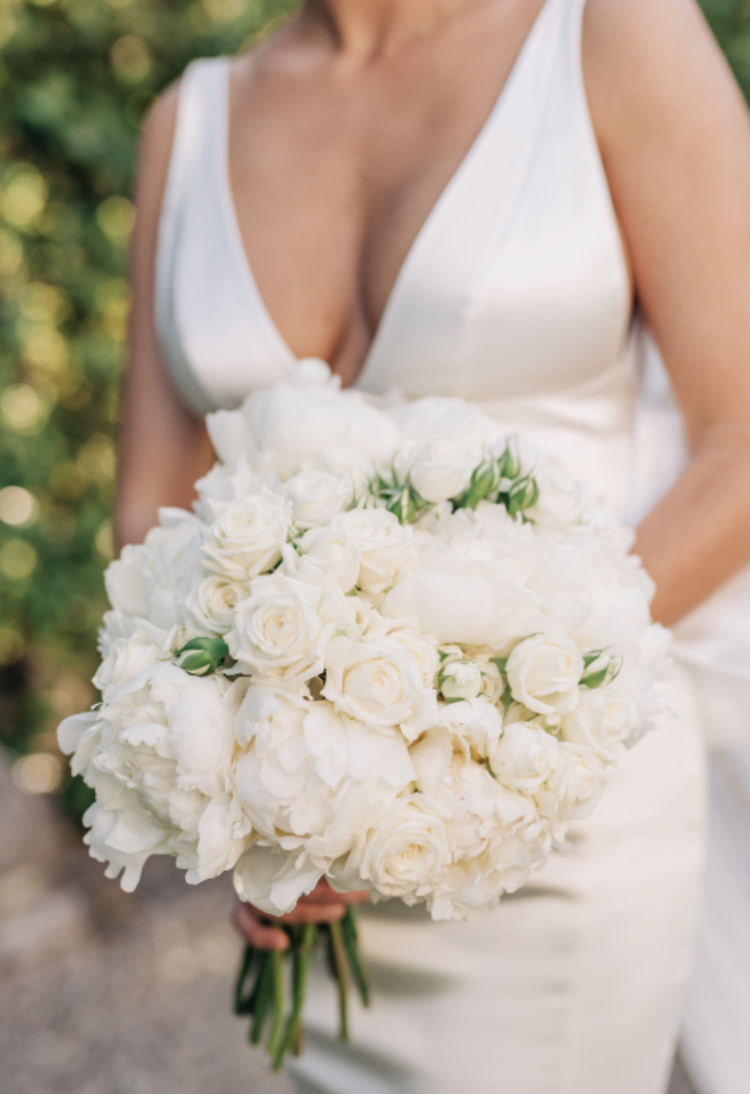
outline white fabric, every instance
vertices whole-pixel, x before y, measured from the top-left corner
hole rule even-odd
[[[748,926],[750,915],[750,749],[744,748],[716,752],[711,759],[711,818],[707,878],[694,967],[688,991],[682,1034],[682,1053],[701,1094],[747,1094],[750,1072],[750,1042],[747,1035],[748,1016],[750,1012],[750,932]]]
[[[554,859],[535,884],[478,925],[431,924],[422,913],[387,905],[367,914],[362,938],[375,974],[375,1007],[357,1021],[355,1042],[345,1052],[335,1043],[331,986],[320,981],[311,993],[308,1050],[295,1067],[301,1090],[323,1094],[455,1094],[662,1094],[673,1047],[696,915],[702,852],[703,794],[702,755],[690,685],[681,671],[669,685],[677,716],[630,754],[596,814],[577,834],[578,854]],[[558,455],[623,515],[636,508],[664,460],[639,461],[643,340],[638,324],[631,323],[628,281],[612,204],[589,116],[579,59],[583,0],[547,0],[488,121],[422,228],[401,270],[358,384],[375,395],[398,385],[408,396],[453,395],[474,401],[509,428]],[[196,411],[237,404],[249,390],[282,378],[295,360],[264,306],[242,245],[227,179],[227,60],[196,62],[185,75],[161,228],[157,272],[157,314],[163,352],[179,389]]]

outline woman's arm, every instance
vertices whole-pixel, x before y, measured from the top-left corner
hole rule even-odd
[[[159,354],[155,325],[154,298],[156,242],[162,201],[176,119],[177,89],[175,85],[164,94],[150,115],[143,137],[136,191],[136,220],[131,251],[132,304],[129,335],[129,356],[123,392],[120,435],[119,474],[116,508],[116,536],[119,545],[140,541],[157,519],[157,508],[162,505],[189,507],[193,494],[193,484],[212,463],[212,449],[202,420],[192,414],[175,392]]]
[[[693,459],[677,483],[640,526],[636,548],[657,584],[654,615],[669,625],[694,608],[750,559],[750,118],[739,91],[693,0],[588,0],[584,24],[584,76],[603,159],[634,274],[638,298],[660,348],[686,422]]]

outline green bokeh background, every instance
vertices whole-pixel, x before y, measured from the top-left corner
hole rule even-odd
[[[114,445],[128,303],[126,257],[133,212],[130,200],[139,127],[150,102],[196,56],[234,52],[258,38],[295,5],[293,0],[0,0],[0,743],[13,753],[56,753],[55,728],[62,716],[87,708],[97,698],[89,682],[96,665],[95,632],[105,606],[101,572],[111,554],[111,516],[115,464]],[[750,96],[750,0],[703,0],[703,7],[746,93]],[[84,788],[62,777],[62,799],[75,814],[84,803]]]

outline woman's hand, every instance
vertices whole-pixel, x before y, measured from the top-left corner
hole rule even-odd
[[[344,917],[347,905],[362,903],[370,899],[367,892],[338,893],[334,891],[326,880],[322,879],[310,894],[302,897],[291,912],[281,918],[270,917],[250,904],[243,902],[237,903],[232,914],[232,923],[250,945],[262,950],[286,950],[290,941],[284,931],[272,925],[273,923],[294,924],[327,923]]]

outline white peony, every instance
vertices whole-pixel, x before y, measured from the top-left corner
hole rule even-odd
[[[289,506],[285,499],[266,488],[256,495],[231,502],[220,511],[210,528],[203,548],[206,558],[206,567],[236,582],[242,582],[270,570],[280,561],[282,544],[286,542],[290,524]]]
[[[404,742],[398,733],[383,734],[367,729],[339,715],[330,703],[310,701],[266,686],[251,685],[236,718],[237,739],[248,746],[238,760],[235,773],[236,792],[246,814],[260,836],[279,841],[288,850],[303,847],[317,859],[330,861],[349,851],[364,818],[379,816],[397,793],[412,781],[415,773]]]
[[[313,461],[303,461],[303,469],[307,469],[307,463],[321,470],[337,476],[343,476],[351,482],[352,490],[355,498],[364,494],[368,485],[376,475],[376,466],[372,459],[359,448],[352,446],[330,446],[317,455]]]
[[[166,632],[153,630],[145,621],[135,620],[132,632],[129,636],[116,639],[112,642],[92,681],[102,693],[105,703],[127,683],[159,662],[166,661],[175,651],[176,630]]]
[[[319,470],[309,470],[300,472],[287,481],[283,489],[291,504],[293,521],[297,529],[302,531],[330,523],[334,516],[348,508],[353,498],[353,487],[350,479],[340,475],[335,475]]]
[[[579,684],[584,668],[583,657],[575,642],[565,636],[552,633],[533,636],[519,643],[508,658],[507,667],[507,677],[514,699],[536,713],[548,715],[567,713],[574,709],[578,702]]]
[[[486,759],[492,752],[502,732],[502,718],[498,709],[484,698],[480,697],[469,701],[463,701],[439,705],[439,724],[449,730],[454,740],[461,748],[467,758],[472,755]]]
[[[232,501],[256,494],[265,487],[272,490],[276,489],[279,484],[276,475],[254,471],[243,454],[236,464],[226,465],[217,462],[212,469],[194,484],[199,499],[194,504],[194,510],[200,518],[210,524],[213,520],[217,508]]]
[[[234,720],[239,693],[221,677],[195,678],[168,662],[156,662],[112,691],[99,711],[62,722],[59,732],[60,748],[73,754],[71,768],[96,790],[98,800],[84,819],[91,829],[86,838],[94,858],[110,863],[108,876],[115,876],[124,868],[123,887],[132,890],[138,882],[143,864],[151,854],[168,852],[176,855],[190,882],[199,882],[231,868],[244,849],[249,829],[231,798],[231,773],[235,749]]]
[[[120,557],[111,563],[105,573],[105,584],[110,602],[115,610],[129,616],[142,617],[158,627],[166,629],[183,624],[185,601],[201,563],[201,545],[205,530],[201,522],[190,513],[173,509],[162,509],[159,514],[161,523],[149,531],[143,544],[125,546]]]
[[[388,417],[366,401],[362,394],[351,389],[341,391],[339,377],[333,376],[325,362],[309,359],[298,363],[287,381],[250,395],[243,406],[242,414],[249,427],[253,445],[260,455],[255,462],[277,469],[284,479],[300,471],[304,462],[314,459],[331,447],[356,448],[366,456],[376,460],[388,460],[398,442],[398,433]]]
[[[411,402],[398,404],[389,411],[389,415],[397,424],[401,435],[404,439],[418,442],[437,437],[443,441],[473,449],[475,467],[481,460],[483,450],[493,447],[498,441],[502,432],[498,424],[471,404],[458,399],[433,396],[428,396]]]
[[[515,583],[485,575],[453,570],[434,570],[407,576],[388,593],[383,606],[383,614],[394,618],[415,617],[422,631],[435,637],[439,642],[501,649],[513,638],[523,633],[535,610],[535,603],[531,594]]]
[[[355,509],[335,517],[333,525],[346,533],[358,544],[361,552],[361,565],[358,583],[361,588],[377,593],[383,592],[396,583],[404,573],[408,571],[415,560],[412,529],[401,525],[395,515],[383,509]]]
[[[244,853],[235,866],[233,879],[236,892],[240,899],[254,905],[269,915],[281,916],[292,910],[302,896],[312,891],[326,872],[323,868],[314,864],[307,856],[283,851],[277,846],[269,846],[256,843]]]
[[[527,793],[533,793],[550,777],[557,763],[559,748],[558,740],[541,728],[530,723],[516,722],[505,726],[501,737],[491,754],[490,761],[492,773],[505,787]]]
[[[326,654],[326,680],[322,693],[340,711],[368,725],[375,727],[399,727],[407,740],[411,741],[437,721],[437,707],[435,691],[425,687],[415,659],[409,650],[387,638],[372,637],[359,642],[340,636],[331,641]]]

